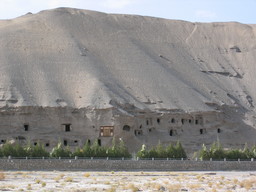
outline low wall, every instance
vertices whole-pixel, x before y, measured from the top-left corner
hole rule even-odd
[[[231,170],[240,171],[256,171],[256,161],[212,161],[172,160],[107,160],[75,159],[0,159],[0,170],[40,170],[51,171],[55,170],[66,171],[77,171],[81,170],[92,171],[233,171]]]

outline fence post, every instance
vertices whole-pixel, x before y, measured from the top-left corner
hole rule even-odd
[[[251,161],[254,161],[254,158],[251,158]]]
[[[152,161],[154,161],[154,157],[152,157]]]
[[[169,160],[168,156],[167,158],[167,162]]]
[[[226,158],[224,158],[224,161],[226,161]]]
[[[136,159],[138,162],[139,158],[139,157],[137,157]]]
[[[59,157],[59,161],[61,158],[62,157]]]
[[[26,155],[26,160],[28,160],[28,157]]]
[[[43,161],[45,158],[46,157],[42,157]]]
[[[124,160],[124,157],[122,157],[122,160]]]
[[[240,162],[240,158],[239,157],[238,162]]]
[[[93,160],[93,157],[91,157],[91,160]]]
[[[109,160],[109,158],[108,156],[106,160]]]
[[[75,156],[75,160],[79,159],[78,158],[78,156]]]
[[[11,156],[8,156],[9,161],[11,158]]]
[[[210,161],[212,161],[212,158],[210,158]]]
[[[182,161],[185,159],[181,158],[181,162]]]

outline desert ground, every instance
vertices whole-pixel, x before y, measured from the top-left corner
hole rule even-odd
[[[154,191],[167,191],[171,192],[178,191],[205,191],[210,192],[219,191],[228,192],[235,191],[239,192],[248,191],[256,191],[256,172],[86,172],[78,171],[80,172],[56,171],[51,172],[43,171],[34,171],[30,172],[24,171],[16,172],[10,171],[0,172],[0,191],[34,191],[38,192],[40,191],[45,192],[66,191],[73,192],[96,191],[104,191],[108,192],[123,191],[131,192],[136,191],[145,191],[149,192]]]

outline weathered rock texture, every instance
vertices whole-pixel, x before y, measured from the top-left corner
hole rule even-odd
[[[1,143],[11,138],[22,140],[29,139],[43,142],[49,147],[54,145],[60,140],[66,144],[73,146],[82,145],[86,139],[94,140],[98,139],[103,144],[109,144],[113,136],[122,137],[128,144],[131,151],[138,149],[141,144],[155,145],[160,141],[165,144],[175,141],[180,140],[189,152],[196,149],[203,143],[209,144],[218,138],[227,147],[241,146],[246,142],[250,145],[255,144],[255,111],[256,89],[255,79],[256,63],[256,26],[237,23],[194,23],[131,15],[117,15],[100,13],[91,11],[66,8],[53,9],[35,14],[30,14],[11,20],[0,20],[0,123]]]

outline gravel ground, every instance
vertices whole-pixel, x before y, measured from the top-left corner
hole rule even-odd
[[[123,191],[131,192],[136,191],[165,191],[169,192],[180,191],[205,191],[209,192],[220,191],[228,192],[233,191],[241,192],[246,191],[256,191],[256,172],[81,172],[63,172],[57,171],[51,172],[41,171],[25,172],[27,171],[15,172],[11,172],[0,172],[0,191],[13,191],[51,192],[59,191],[64,192],[66,191],[71,192],[104,191],[108,192]]]

